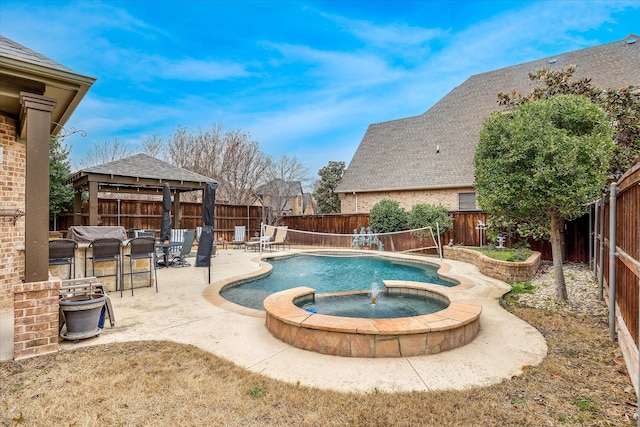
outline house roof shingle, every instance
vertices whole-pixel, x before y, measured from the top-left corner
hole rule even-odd
[[[56,62],[49,58],[22,45],[4,36],[0,36],[0,56],[1,56],[35,64],[52,69],[68,72],[74,72],[70,69],[61,64]]]
[[[497,93],[515,90],[528,94],[534,87],[528,77],[528,73],[542,66],[556,71],[572,64],[578,65],[574,77],[589,77],[594,86],[604,88],[618,88],[631,85],[640,87],[640,41],[629,42],[639,37],[631,34],[623,40],[557,55],[489,72],[473,75],[421,115],[370,125],[363,138],[336,191],[340,193],[468,187],[473,185],[473,160],[474,152],[485,117],[501,108],[497,103]]]

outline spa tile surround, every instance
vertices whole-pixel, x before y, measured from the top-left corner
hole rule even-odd
[[[385,291],[391,293],[419,295],[435,298],[449,304],[447,308],[432,314],[411,317],[382,319],[351,318],[310,313],[294,304],[297,300],[311,298],[315,292],[311,287],[298,287],[273,294],[265,299],[266,323],[267,329],[277,338],[296,347],[319,353],[351,357],[401,357],[434,354],[460,347],[472,341],[479,331],[479,320],[482,309],[481,305],[460,298],[462,289],[450,288],[426,283],[397,281],[385,281]]]

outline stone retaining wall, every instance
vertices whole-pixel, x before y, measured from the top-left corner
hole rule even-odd
[[[492,259],[477,251],[460,247],[451,247],[447,246],[443,248],[443,256],[446,258],[470,263],[478,267],[481,272],[486,275],[507,282],[515,282],[530,281],[534,276],[540,264],[541,254],[534,251],[528,259],[522,262],[510,262]]]

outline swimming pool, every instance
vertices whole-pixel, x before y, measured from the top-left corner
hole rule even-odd
[[[311,254],[302,254],[289,257],[268,259],[268,261],[273,267],[272,274],[234,286],[228,286],[221,290],[220,295],[227,300],[240,305],[262,311],[264,299],[273,293],[301,286],[313,287],[318,294],[371,289],[373,281],[382,289],[382,280],[402,280],[437,284],[450,287],[458,284],[442,278],[437,274],[437,267],[427,264],[374,256],[353,256],[345,255],[319,256]]]

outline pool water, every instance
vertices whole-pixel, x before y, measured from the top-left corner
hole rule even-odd
[[[299,255],[291,257],[267,260],[273,267],[271,274],[236,286],[224,288],[220,293],[223,298],[240,305],[263,311],[263,301],[269,294],[296,287],[305,286],[314,288],[317,294],[370,289],[375,282],[378,288],[383,289],[382,280],[405,280],[438,284],[451,287],[457,284],[440,278],[437,273],[437,267],[419,263],[403,262],[380,257],[346,256],[326,256]]]
[[[379,319],[386,318],[409,317],[430,314],[444,309],[449,305],[437,299],[412,295],[390,294],[377,294],[376,305],[372,304],[369,294],[363,294],[317,296],[314,301],[296,303],[297,306],[313,313],[337,316],[364,318],[375,318]]]

